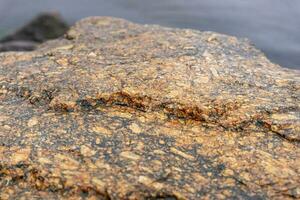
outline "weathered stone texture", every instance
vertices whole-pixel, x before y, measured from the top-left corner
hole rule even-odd
[[[246,40],[214,33],[191,30],[166,28],[153,25],[139,25],[120,19],[104,17],[92,17],[78,22],[63,38],[45,43],[38,50],[31,52],[0,54],[0,199],[31,198],[35,197],[49,199],[61,198],[136,199],[204,199],[210,198],[277,199],[300,198],[300,72],[282,68],[272,63]]]

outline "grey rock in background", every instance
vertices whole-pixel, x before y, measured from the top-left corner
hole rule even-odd
[[[60,16],[58,13],[42,13],[36,17],[31,21],[15,32],[6,36],[0,40],[0,52],[7,51],[29,51],[35,49],[36,45],[40,43],[44,42],[48,40],[57,38],[61,36],[68,30],[68,26]]]

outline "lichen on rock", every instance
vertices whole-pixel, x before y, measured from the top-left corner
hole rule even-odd
[[[44,43],[36,50],[31,52],[7,53],[0,54],[0,199],[30,198],[35,197],[46,199],[60,198],[135,199],[268,198],[300,198],[300,71],[285,69],[272,63],[246,40],[210,32],[202,32],[194,30],[168,28],[155,25],[139,25],[120,19],[105,17],[92,17],[80,21],[62,38]]]

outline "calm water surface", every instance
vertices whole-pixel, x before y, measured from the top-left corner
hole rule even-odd
[[[300,69],[300,0],[0,0],[0,34],[12,30],[28,21],[39,12],[44,11],[59,11],[68,22],[72,23],[81,18],[93,15],[100,15],[113,16],[125,18],[135,22],[144,23],[154,23],[174,27],[189,28],[213,31],[237,36],[250,38],[257,47],[263,50],[272,61],[280,64],[285,67]]]

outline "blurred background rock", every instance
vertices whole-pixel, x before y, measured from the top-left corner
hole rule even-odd
[[[26,24],[37,15],[42,12],[56,11],[60,13],[65,20],[70,24],[84,17],[95,15],[101,15],[120,17],[136,22],[143,23],[153,23],[167,26],[185,28],[190,28],[208,31],[214,31],[241,37],[247,37],[259,48],[274,62],[280,64],[285,67],[295,68],[300,69],[300,1],[296,0],[199,0],[153,0],[149,1],[145,0],[91,0],[87,1],[79,0],[45,0],[41,1],[37,0],[0,0],[0,37],[12,32]]]
[[[0,51],[4,52],[5,51],[27,51],[34,50],[38,44],[49,40],[57,38],[63,35],[69,28],[67,24],[61,17],[58,13],[52,12],[54,13],[44,13],[40,14],[31,21],[15,31],[9,34],[3,36],[0,40]]]

